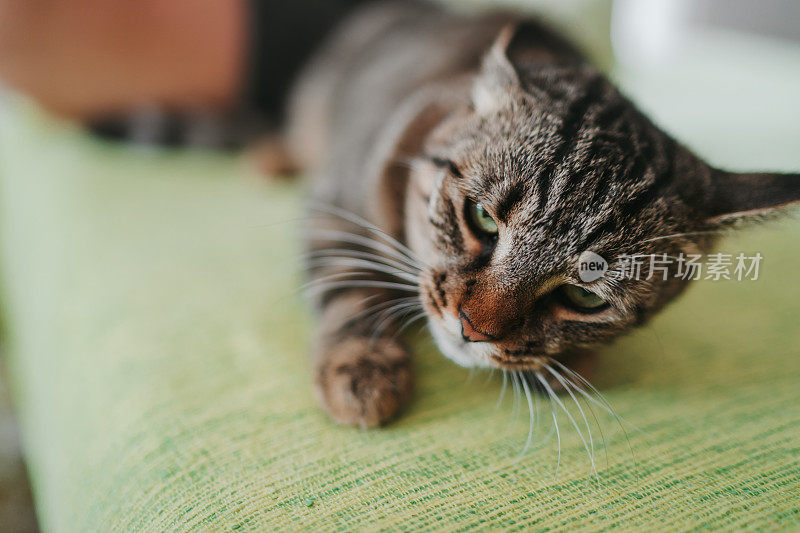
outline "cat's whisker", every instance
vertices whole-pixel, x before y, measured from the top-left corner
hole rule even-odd
[[[550,362],[556,365],[563,371],[577,379],[587,387],[597,396],[597,400],[582,389],[577,389],[585,395],[586,399],[590,401],[611,415],[621,423],[625,423],[635,430],[640,431],[640,429],[620,416],[611,406],[605,397],[587,380],[577,372],[567,367],[553,358],[549,358]]]
[[[350,271],[334,273],[315,278],[300,286],[297,290],[305,290],[325,283],[329,281],[341,280],[354,281],[373,281],[376,283],[391,284],[394,286],[412,289],[417,292],[419,286],[408,283],[401,283],[392,281],[374,280],[365,277],[373,274],[372,272],[364,270],[350,270]]]
[[[564,372],[577,379],[586,386],[590,388],[592,392],[598,396],[599,400],[589,395],[583,388],[579,387],[578,390],[587,396],[587,399],[614,417],[618,416],[608,402],[596,388],[591,385],[588,381],[575,371],[564,365],[554,358],[549,358],[549,362],[556,365]],[[545,364],[546,368],[548,366],[546,362]]]
[[[590,427],[586,416],[580,403],[569,386],[567,381],[556,371],[547,365],[545,363],[545,367],[548,371],[562,386],[574,402],[580,413],[584,421],[587,430],[591,451],[591,455],[594,456],[594,445]]]
[[[520,388],[516,379],[516,375],[512,370],[511,375],[511,380],[513,396],[512,411],[512,419],[515,421],[518,415]]]
[[[387,308],[377,315],[375,319],[376,321],[386,319],[389,323],[395,318],[399,318],[399,314],[407,309],[413,310],[417,310],[421,308],[421,304],[417,301],[413,301],[411,302],[397,303]],[[378,333],[383,330],[377,329]]]
[[[305,259],[305,268],[309,267],[308,262],[313,260],[330,259],[348,259],[364,261],[368,261],[373,264],[383,265],[384,267],[391,268],[417,278],[421,271],[416,267],[407,263],[398,262],[390,258],[370,257],[370,252],[366,252],[362,254],[335,254],[331,253],[325,254],[319,254],[315,256],[308,255]]]
[[[589,453],[592,461],[593,469],[595,466],[595,453],[593,436],[592,434],[590,425],[583,409],[580,403],[567,383],[559,373],[553,371],[551,367],[545,366],[551,374],[562,386],[569,395],[578,409],[581,416],[584,422],[588,438],[590,448]],[[599,477],[595,467],[595,474],[597,479],[598,487],[600,487]]]
[[[311,199],[307,205],[311,211],[318,211],[325,214],[332,215],[349,222],[355,225],[374,232],[378,235],[392,242],[402,248],[405,248],[405,246],[369,221],[362,217],[348,210],[330,203],[319,200]]]
[[[526,371],[523,375],[532,391],[532,396],[534,401],[536,422],[537,427],[541,420],[539,409],[539,403],[537,397],[542,390],[537,381],[530,376],[530,372]],[[542,439],[543,441],[550,438],[554,430],[555,429],[551,427],[546,435]]]
[[[393,267],[413,275],[417,275],[420,270],[407,264],[395,260],[375,253],[344,248],[328,248],[313,251],[302,255],[301,259],[306,260],[330,257],[344,257],[369,260]]]
[[[667,239],[673,239],[683,237],[688,237],[704,235],[721,235],[730,231],[729,228],[720,228],[718,229],[688,232],[683,232],[666,235],[658,236],[626,244],[625,248],[629,250],[640,245]],[[664,254],[647,254],[642,253],[638,254],[625,254],[631,257],[646,257],[652,255],[661,256]],[[679,260],[679,258],[668,254],[666,257],[675,260]]]
[[[681,232],[653,237],[626,244],[628,249],[639,245],[662,240],[684,237],[688,237],[704,235],[712,235],[716,234],[720,235],[731,231],[727,228],[716,229],[686,232]]]
[[[518,381],[516,372],[512,370],[510,374],[513,394],[512,413],[512,417],[510,423],[514,424],[518,421],[522,403],[522,389]]]
[[[410,313],[418,310],[420,305],[417,301],[412,303],[402,304],[398,304],[382,312],[376,319],[380,321],[374,330],[370,340],[370,345],[376,341],[381,335],[386,327],[392,322],[402,318]]]
[[[506,393],[508,379],[507,372],[504,368],[502,371],[503,375],[503,380],[502,385],[495,408],[499,408],[503,401]]]
[[[322,293],[337,289],[350,288],[379,288],[392,289],[409,292],[417,292],[419,287],[398,283],[367,280],[347,280],[345,281],[336,281],[321,283],[312,282],[312,286],[306,287],[309,293],[314,293],[318,292]]]
[[[408,255],[403,250],[399,249],[391,243],[384,240],[380,240],[368,232],[361,231],[361,228],[355,228],[357,231],[352,231],[339,226],[329,227],[310,226],[302,229],[302,231],[312,237],[316,237],[320,239],[329,239],[336,242],[340,242],[339,236],[359,237],[359,243],[364,243],[372,247],[377,246],[384,250],[388,250],[413,263],[418,264],[414,257]]]
[[[387,244],[365,236],[336,229],[317,229],[308,230],[312,239],[327,240],[337,242],[344,242],[357,245],[376,251],[381,251],[406,264],[419,270],[424,268],[419,262]]]
[[[395,335],[398,335],[404,331],[408,327],[418,320],[427,316],[427,312],[423,310],[419,313],[411,317],[405,321],[397,331]]]
[[[389,338],[393,339],[402,333],[402,331],[419,319],[424,317],[428,314],[424,311],[419,312],[409,318],[405,318],[410,314],[418,311],[419,307],[410,307],[405,309],[392,319],[392,323],[400,320],[404,320],[403,324],[392,333]],[[374,336],[375,338],[382,333],[377,331]]]
[[[347,257],[324,257],[326,258],[311,259],[306,262],[306,266],[311,270],[315,270],[328,268],[340,270],[345,267],[353,267],[354,270],[365,269],[376,271],[395,276],[402,277],[407,280],[416,283],[419,278],[415,275],[402,270],[379,263],[362,259],[355,259]]]
[[[546,364],[544,365],[550,373],[559,381],[570,394],[575,402],[578,403],[577,398],[568,389],[573,388],[582,393],[581,387],[572,381],[569,377],[562,375],[553,368]],[[590,413],[600,433],[606,462],[606,468],[609,468],[608,448],[607,443],[602,426],[591,403],[587,401],[586,405],[590,411]],[[581,409],[582,415],[584,411]],[[580,410],[580,404],[578,404],[579,408]]]
[[[389,256],[371,247],[365,249],[361,249],[350,247],[333,247],[323,248],[317,247],[304,254],[309,257],[330,255],[336,253],[341,255],[346,254],[353,255],[357,257],[366,257],[383,261],[391,261],[403,265],[403,268],[409,268],[418,271],[422,270],[415,263],[400,253],[401,259],[396,256]],[[331,234],[331,232],[343,232],[339,235],[358,237],[363,242],[367,242],[373,244],[377,241],[356,233],[352,233],[337,229],[318,229],[313,231],[319,234]],[[386,246],[385,243],[377,242],[381,247]],[[334,238],[333,240],[337,240],[337,244],[342,242]],[[399,254],[395,249],[394,251]]]
[[[312,268],[319,267],[351,267],[365,269],[384,273],[413,283],[417,283],[419,279],[418,277],[399,270],[369,261],[359,259],[343,258],[321,258],[307,261],[308,266]]]
[[[490,370],[484,383],[484,388],[490,383],[495,372],[495,367],[492,367]]]
[[[534,422],[535,422],[533,406],[532,395],[526,379],[519,373],[516,373],[524,391],[529,410],[529,428],[526,443],[520,455],[521,458],[526,453],[532,441],[534,429]]]
[[[559,429],[557,413],[554,403],[555,394],[550,387],[542,388],[548,395],[550,407],[557,439],[557,462],[554,474],[553,482],[555,485],[560,467],[561,457],[561,446],[560,429]],[[540,384],[545,384],[545,380],[537,370],[533,374]]]
[[[354,224],[362,227],[370,231],[384,239],[397,249],[405,254],[411,259],[418,263],[424,263],[412,250],[384,231],[365,219],[353,213],[333,205],[316,201],[310,203],[310,207],[337,216]]]
[[[472,380],[474,376],[475,372],[475,368],[474,367],[470,367],[469,369],[468,367],[468,373],[467,377],[465,381],[465,384],[469,384]]]
[[[312,229],[311,233],[315,233],[340,232],[336,235],[345,234],[349,236],[348,242],[375,250],[375,244],[379,245],[378,250],[391,255],[397,259],[393,259],[376,253],[344,248],[328,248],[309,252],[300,255],[298,259],[303,261],[320,256],[340,255],[364,259],[371,259],[394,267],[411,275],[415,275],[422,271],[419,262],[399,251],[386,246],[386,244],[363,235],[336,230]],[[299,220],[308,220],[313,217],[293,219],[292,222]],[[393,253],[388,250],[393,250]]]
[[[687,232],[683,232],[667,235],[654,237],[647,239],[642,240],[633,244],[640,244],[666,239],[689,236],[695,236],[709,234],[717,234],[724,233],[725,229],[717,229],[715,230],[710,230]]]
[[[359,306],[363,305],[372,300],[377,299],[382,295],[378,293],[374,293],[374,294],[369,295],[361,299],[357,302],[356,307],[361,307]],[[354,316],[357,318],[358,314]],[[351,317],[351,321],[353,318],[355,317]]]
[[[530,390],[534,405],[534,418],[535,424],[534,431],[537,431],[539,423],[539,411],[537,398],[538,390],[535,382],[531,382],[528,375],[528,371],[522,371],[522,377],[525,382]]]
[[[580,428],[569,410],[555,393],[545,379],[541,377],[541,375],[537,373],[537,377],[542,384],[548,391],[548,393],[552,393],[551,397],[567,416],[578,434],[590,459],[591,465],[591,472],[596,478],[598,485],[600,484],[599,477],[595,465],[594,457],[590,451],[589,445]]]
[[[575,381],[570,381],[574,389],[584,397],[589,402],[600,408],[608,414],[617,419],[624,421],[611,407],[607,402],[600,401],[594,397],[582,387],[579,383],[575,383]],[[573,372],[569,369],[565,367],[561,369],[565,372]],[[569,380],[570,376],[561,376]],[[550,368],[551,373],[556,371],[550,367]]]
[[[410,302],[414,301],[419,302],[418,297],[414,296],[409,296],[411,297],[395,298],[380,302],[362,310],[351,317],[350,320],[356,320],[377,311],[382,308],[385,308],[393,304],[404,302]],[[378,294],[372,296],[375,298],[379,296]]]
[[[576,383],[573,382],[575,389],[589,401],[600,407],[611,415],[616,421],[625,436],[626,442],[634,464],[635,471],[638,472],[638,465],[628,433],[623,424],[624,423],[629,425],[638,431],[641,431],[634,425],[628,422],[614,411],[614,410],[602,394],[582,376],[577,372],[567,367],[555,359],[550,358],[550,361],[556,365],[563,371],[587,386],[601,400],[599,402]]]
[[[390,323],[393,317],[389,316],[384,319],[375,318],[377,323],[374,328],[373,326],[373,331],[369,338],[368,345],[370,347],[372,347],[377,339],[382,335],[380,335],[386,324]],[[399,317],[394,318],[400,318]]]

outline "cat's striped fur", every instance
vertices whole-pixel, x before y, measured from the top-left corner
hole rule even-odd
[[[420,4],[388,3],[365,9],[346,23],[309,68],[296,89],[289,135],[292,154],[310,175],[311,217],[308,235],[310,286],[320,313],[314,349],[315,382],[323,406],[340,422],[372,427],[392,417],[408,399],[413,381],[410,354],[399,335],[407,317],[425,319],[441,351],[461,365],[535,370],[561,363],[584,367],[592,362],[591,350],[642,323],[686,287],[683,279],[598,280],[586,285],[576,276],[577,257],[591,249],[612,262],[621,254],[675,254],[710,250],[723,224],[763,212],[800,198],[798,176],[734,175],[711,168],[649,121],[571,46],[539,24],[505,15],[463,17]],[[565,284],[583,286],[609,303],[597,312],[586,313],[563,304],[556,289]],[[495,237],[488,238],[471,229],[466,208],[478,202],[500,227]]]

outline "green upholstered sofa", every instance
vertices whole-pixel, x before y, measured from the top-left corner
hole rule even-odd
[[[598,410],[599,429],[594,429],[599,488],[579,435],[561,414],[561,464],[556,477],[557,439],[542,401],[531,447],[521,456],[528,432],[527,405],[515,405],[509,393],[499,405],[500,379],[463,370],[442,359],[420,332],[419,382],[414,400],[402,418],[382,430],[364,431],[334,426],[318,409],[312,397],[306,352],[311,325],[306,307],[294,288],[299,285],[297,219],[302,216],[300,194],[294,186],[258,179],[239,159],[219,154],[162,151],[107,145],[45,117],[24,104],[14,104],[0,115],[0,277],[7,369],[10,374],[40,521],[49,531],[343,529],[589,528],[654,529],[799,528],[800,518],[800,225],[789,220],[725,241],[724,252],[759,252],[765,257],[758,281],[700,282],[651,325],[606,350],[598,386],[627,425]],[[673,68],[645,75],[616,72],[621,84],[662,124],[715,163],[733,168],[800,169],[799,51],[774,44],[757,42],[690,58]]]

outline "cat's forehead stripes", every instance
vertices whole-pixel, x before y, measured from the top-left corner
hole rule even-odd
[[[466,179],[476,181],[473,185],[478,200],[483,200],[501,223],[523,230],[526,225],[549,228],[548,235],[538,237],[558,240],[572,252],[587,249],[595,243],[618,237],[624,228],[630,229],[631,223],[655,209],[662,198],[673,196],[677,144],[665,136],[652,137],[650,124],[596,73],[577,89],[564,94],[557,112],[539,113],[534,102],[522,102],[497,119],[500,126],[483,121],[473,133],[472,143],[461,145],[469,148]],[[635,238],[639,232],[635,230],[630,237]]]
[[[518,181],[513,183],[498,194],[499,199],[493,207],[493,214],[499,221],[505,224],[509,223],[511,213],[517,206],[525,201],[529,194],[525,182]]]
[[[562,122],[554,136],[559,140],[544,168],[539,172],[537,179],[539,186],[540,201],[542,205],[550,200],[548,196],[556,173],[572,152],[576,141],[585,122],[585,116],[593,104],[595,104],[605,83],[598,74],[588,85],[582,95],[571,102],[562,118]]]

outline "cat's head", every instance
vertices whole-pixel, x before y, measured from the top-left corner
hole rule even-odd
[[[765,214],[800,199],[800,176],[725,173],[708,166],[653,125],[597,71],[578,62],[543,61],[510,52],[514,34],[506,29],[487,55],[481,73],[472,80],[468,97],[442,115],[416,152],[423,161],[408,174],[404,232],[410,247],[429,265],[420,278],[420,291],[430,328],[441,351],[463,366],[537,367],[540,355],[555,357],[575,349],[598,346],[640,324],[682,290],[687,282],[672,275],[647,277],[646,269],[638,279],[617,279],[607,275],[587,283],[578,273],[578,259],[586,250],[599,254],[613,266],[622,254],[666,254],[671,257],[707,251],[715,239],[715,231],[731,222]]]

